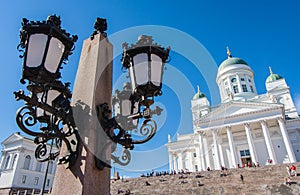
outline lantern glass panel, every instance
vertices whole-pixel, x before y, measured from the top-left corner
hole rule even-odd
[[[113,105],[114,111],[114,116],[116,116],[120,114],[120,104],[118,102]]]
[[[160,86],[161,82],[162,74],[162,65],[163,67],[162,59],[158,56],[154,54],[151,54],[151,81],[154,85],[159,86]]]
[[[133,92],[136,87],[135,77],[134,74],[134,70],[133,66],[130,66],[129,69],[130,78],[131,80],[132,90]]]
[[[39,93],[38,92],[37,96],[39,100],[39,102],[45,103],[51,106],[52,105],[52,101],[61,94],[60,93],[60,92],[56,90],[48,90],[47,94],[47,98],[44,93],[45,92]],[[46,111],[44,113],[44,110],[40,108],[37,108],[36,115],[37,113],[37,117],[43,116],[45,115],[49,115],[52,114]]]
[[[26,61],[26,66],[29,67],[36,67],[41,66],[44,55],[46,44],[47,44],[48,36],[44,34],[34,34],[30,36],[28,41],[28,45]]]
[[[134,103],[133,114],[135,113],[138,113],[139,111],[139,103],[137,102]],[[132,122],[133,125],[136,126],[137,126],[138,122],[138,119],[133,119]]]
[[[122,100],[122,106],[121,104],[122,108],[121,111],[122,109],[122,116],[129,116],[131,113],[130,114],[131,110],[131,101],[127,99],[126,100]]]
[[[137,85],[141,85],[147,83],[149,80],[148,62],[148,55],[145,53],[141,53],[143,54],[139,54],[135,56],[134,56],[133,60],[134,64],[134,71]]]
[[[36,107],[36,116],[39,117],[44,116],[44,112],[45,114],[44,110],[38,107]],[[45,93],[41,92],[36,94],[39,102],[42,102],[43,94]]]
[[[47,95],[47,99],[46,103],[49,105],[52,105],[52,101],[60,95],[60,92],[56,90],[49,90]]]
[[[59,67],[62,56],[64,52],[65,48],[64,44],[58,39],[54,37],[52,38],[51,38],[47,55],[45,62],[45,67],[49,72],[54,73],[56,72],[58,67]]]

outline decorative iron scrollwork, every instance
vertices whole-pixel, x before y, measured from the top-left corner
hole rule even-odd
[[[16,121],[21,130],[27,134],[34,137],[34,141],[37,145],[35,156],[37,160],[43,162],[49,160],[54,160],[60,153],[60,149],[63,142],[67,149],[68,153],[63,157],[58,160],[58,164],[68,164],[69,167],[73,165],[77,157],[77,152],[79,137],[74,121],[71,107],[68,99],[71,97],[70,93],[68,89],[68,84],[63,86],[61,83],[59,85],[47,86],[38,86],[32,85],[28,87],[31,91],[30,96],[25,95],[23,91],[14,92],[16,100],[23,100],[27,103],[17,111],[16,117]],[[57,90],[59,95],[51,102],[51,105],[48,104],[47,100],[42,97],[47,96],[48,90]],[[52,145],[57,146],[52,151]],[[36,124],[41,124],[38,128]],[[42,94],[39,98],[38,93]],[[50,141],[53,143],[49,146]]]

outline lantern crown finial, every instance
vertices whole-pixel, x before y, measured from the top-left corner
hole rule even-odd
[[[57,26],[59,28],[61,28],[61,21],[60,16],[53,15],[49,15],[51,16],[48,16],[46,21],[49,25],[50,24]]]

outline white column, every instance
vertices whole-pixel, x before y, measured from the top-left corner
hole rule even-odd
[[[174,170],[178,171],[177,157],[177,154],[175,152],[174,157]]]
[[[279,126],[281,131],[284,143],[289,157],[290,162],[292,163],[296,162],[296,158],[292,148],[292,146],[288,135],[284,121],[284,120],[285,119],[282,118],[278,119]]]
[[[231,129],[230,127],[226,127],[226,128],[228,139],[230,149],[231,157],[232,166],[235,168],[236,168],[238,163],[237,161],[236,154],[236,150],[235,148],[232,134]]]
[[[272,145],[271,139],[269,133],[268,127],[267,126],[266,121],[262,120],[264,121],[260,121],[262,129],[264,135],[265,141],[267,148],[270,159],[272,159],[273,164],[277,164],[277,160],[274,149]]]
[[[223,152],[222,143],[221,145],[220,139],[218,142],[219,152],[221,164],[221,166],[224,166],[225,168],[225,162]]]
[[[203,132],[200,132],[199,135],[199,141],[200,151],[199,155],[201,163],[201,168],[199,167],[200,169],[202,168],[204,170],[208,169],[207,168],[207,166],[205,162],[205,154],[206,154],[204,149],[203,136]]]
[[[178,154],[178,171],[181,171],[183,168],[182,153],[180,151]]]
[[[204,149],[205,153],[204,154],[206,165],[207,167],[206,166],[204,170],[208,169],[207,168],[208,167],[212,168],[211,160],[210,155],[211,148],[210,147],[208,137],[206,136],[203,140]]]
[[[221,162],[219,150],[219,142],[217,134],[217,131],[216,130],[212,130],[214,144],[215,154],[215,169],[221,169]]]
[[[251,157],[252,161],[252,162],[257,163],[258,161],[257,155],[256,152],[254,145],[253,139],[251,134],[250,127],[249,123],[246,123],[245,125],[245,129],[248,143]]]
[[[190,167],[185,167],[190,171],[194,171],[193,160],[194,155],[193,157],[193,151],[191,150],[189,151],[187,151],[189,163],[188,162],[189,166]]]
[[[243,92],[241,84],[239,75],[237,73],[236,76],[238,87],[239,93],[242,93]]]
[[[0,169],[3,169],[4,167],[5,162],[6,152],[2,152],[1,161],[0,165]]]
[[[169,153],[169,171],[172,172],[170,171],[174,170],[173,165],[173,157],[172,153]]]

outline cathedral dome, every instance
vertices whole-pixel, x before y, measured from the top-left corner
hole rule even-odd
[[[205,94],[203,94],[200,90],[198,85],[198,92],[194,95],[193,100],[201,99],[202,98],[206,97]]]
[[[266,80],[266,82],[271,82],[284,78],[282,77],[278,74],[272,74],[269,76],[268,77]]]
[[[272,67],[269,67],[270,71],[270,75],[267,77],[266,82],[267,83],[279,80],[283,78],[283,77],[278,74],[274,74],[271,68]]]
[[[243,59],[234,57],[230,57],[224,61],[220,64],[218,71],[219,69],[219,71],[225,68],[226,67],[233,65],[241,64],[245,65],[249,66],[248,65]]]

